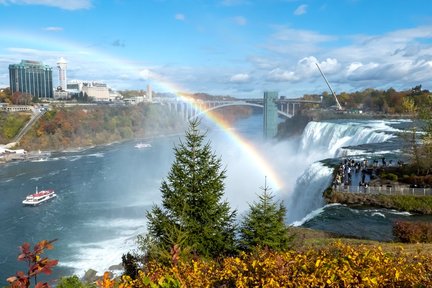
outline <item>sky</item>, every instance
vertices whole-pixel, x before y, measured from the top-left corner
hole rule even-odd
[[[432,91],[432,3],[427,0],[212,0],[0,0],[0,87],[9,87],[8,65],[19,63],[22,59],[40,61],[53,68],[53,86],[59,86],[56,64],[60,57],[67,59],[67,80],[101,81],[116,90],[143,89],[150,83],[156,92],[174,92],[205,93],[243,98],[261,98],[264,91],[277,91],[288,98],[296,98],[308,94],[320,94],[329,90],[316,65],[318,63],[336,93],[360,91],[368,88],[406,90],[418,85]]]

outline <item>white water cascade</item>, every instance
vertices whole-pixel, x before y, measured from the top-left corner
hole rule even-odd
[[[282,198],[287,208],[287,223],[295,225],[300,225],[308,218],[307,215],[315,210],[324,206],[324,202],[322,196],[323,191],[330,185],[333,169],[326,166],[319,161],[330,158],[334,158],[341,154],[341,150],[345,147],[371,143],[382,143],[396,136],[390,133],[396,130],[388,125],[385,121],[375,121],[371,121],[323,122],[310,122],[305,128],[299,142],[297,154],[293,158],[295,169],[289,173],[298,173],[295,187],[290,191],[286,191]],[[342,154],[348,157],[350,152]]]

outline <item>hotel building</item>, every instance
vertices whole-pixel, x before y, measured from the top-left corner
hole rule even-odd
[[[47,65],[43,65],[42,62],[27,60],[23,60],[18,64],[13,64],[9,65],[10,88],[12,94],[16,92],[27,93],[31,94],[33,97],[44,98],[53,98],[52,68]]]

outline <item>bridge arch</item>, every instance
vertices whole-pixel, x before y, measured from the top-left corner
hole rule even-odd
[[[190,120],[194,119],[200,116],[205,114],[205,113],[213,111],[224,107],[233,106],[249,106],[258,107],[264,109],[264,105],[254,103],[242,102],[235,102],[231,103],[226,103],[222,104],[212,107],[202,110],[198,113],[188,118]],[[292,115],[279,110],[277,110],[278,114],[287,118],[291,118],[294,116]]]

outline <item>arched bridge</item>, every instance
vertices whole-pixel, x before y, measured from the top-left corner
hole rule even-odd
[[[207,108],[203,106],[201,106],[205,108],[201,109],[198,109],[198,113],[192,116],[191,118],[197,117],[208,112],[219,109],[224,107],[235,106],[249,106],[256,107],[264,109],[264,104],[252,103],[253,102],[243,101],[226,101],[228,102],[223,102],[215,103],[215,106],[207,106]],[[278,114],[287,118],[291,118],[294,114],[288,114],[288,113],[281,110],[277,110]]]
[[[264,92],[264,98],[248,99],[237,99],[229,100],[225,99],[221,100],[207,100],[172,98],[162,98],[157,100],[163,105],[167,105],[171,111],[175,111],[181,114],[184,119],[190,119],[214,110],[230,106],[250,106],[263,108],[264,112],[264,135],[269,138],[275,136],[277,131],[277,115],[289,118],[293,117],[299,110],[301,103],[311,103],[318,104],[322,101],[317,101],[298,99],[293,99],[277,98],[277,92]]]

